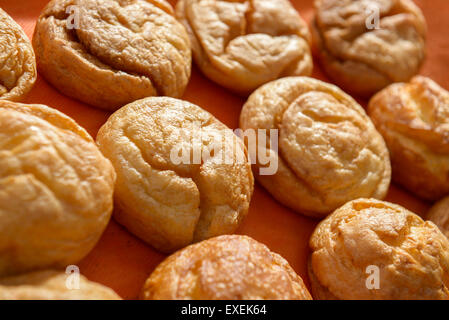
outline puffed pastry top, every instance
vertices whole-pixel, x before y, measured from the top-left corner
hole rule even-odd
[[[350,202],[338,209],[318,225],[310,240],[311,252],[309,269],[314,299],[418,299],[449,299],[449,241],[432,222],[423,220],[417,215],[398,205],[373,199],[359,199]],[[378,287],[372,287],[377,283],[368,277],[377,269]]]
[[[142,294],[142,299],[182,299],[205,300],[223,300],[288,299],[309,300],[311,297],[301,278],[295,273],[286,260],[277,254],[272,252],[264,245],[246,236],[234,235],[226,235],[210,239],[187,247],[175,253],[162,262],[150,276],[143,287]]]
[[[393,84],[376,94],[369,102],[368,113],[379,131],[383,136],[391,155],[393,179],[411,192],[426,200],[435,201],[440,199],[449,193],[449,92],[427,77],[415,76],[410,82]]]

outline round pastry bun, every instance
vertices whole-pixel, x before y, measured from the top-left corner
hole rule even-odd
[[[115,110],[128,103],[149,96],[168,96],[181,97],[191,76],[191,48],[186,29],[175,19],[173,10],[169,3],[164,0],[142,0],[126,1],[104,0],[51,0],[43,10],[37,22],[33,38],[33,44],[37,59],[39,73],[63,94],[102,109]]]
[[[266,246],[246,236],[236,235],[223,235],[187,247],[170,256],[158,266],[145,283],[141,295],[142,299],[149,300],[254,300],[259,299],[310,300],[311,297],[301,278],[295,273],[286,260],[279,255],[270,251]]]
[[[346,1],[336,0],[315,0],[316,15],[312,23],[314,50],[322,66],[329,77],[344,90],[367,98],[393,82],[407,81],[413,76],[417,74],[425,58],[426,24],[424,17],[418,6],[411,0],[350,0]]]
[[[436,201],[449,194],[449,92],[444,89],[430,79],[422,76],[416,76],[408,83],[400,83],[391,85],[374,96],[369,102],[368,113],[379,131],[383,136],[390,152],[392,166],[393,180],[416,195],[426,200]]]
[[[43,270],[11,277],[0,278],[0,300],[121,300],[121,298],[111,289],[100,284],[88,280],[83,276],[79,274],[79,282],[70,283],[69,275],[61,271],[49,270]],[[70,289],[69,283],[74,286]]]
[[[31,43],[20,26],[4,11],[0,7],[0,64],[1,68],[0,73],[0,99],[4,100],[19,101],[23,99],[33,86],[37,78],[36,63],[36,58]]]
[[[384,198],[388,190],[391,177],[391,170],[388,151],[382,137],[377,131],[362,107],[353,99],[335,86],[318,80],[306,77],[288,77],[271,82],[259,88],[251,95],[241,111],[240,120],[240,127],[245,131],[249,129],[264,130],[269,134],[268,130],[277,130],[279,138],[275,148],[259,143],[257,153],[258,158],[253,160],[258,173],[256,178],[277,200],[296,211],[312,217],[322,218],[348,201],[362,197]],[[259,162],[259,154],[269,154],[270,162],[278,164],[277,171],[272,174],[260,174],[260,169],[266,166]],[[246,146],[252,155],[250,146]]]
[[[342,206],[320,223],[312,235],[310,241],[309,277],[312,285],[312,294],[315,299],[364,300],[396,300],[449,299],[449,241],[432,222],[423,220],[415,214],[398,205],[373,199],[357,199]]]
[[[255,0],[233,1],[214,0],[210,1],[192,0],[179,0],[176,6],[176,15],[188,32],[191,41],[194,60],[201,71],[211,80],[233,91],[246,96],[263,84],[281,77],[290,76],[307,76],[312,73],[313,63],[310,48],[311,37],[306,23],[288,0]]]
[[[116,209],[114,213],[115,219],[133,233],[157,249],[164,252],[172,252],[193,242],[224,234],[233,233],[247,214],[253,190],[254,181],[244,144],[232,131],[209,113],[197,106],[186,101],[165,97],[151,97],[128,104],[113,114],[100,130],[97,137],[97,142],[104,155],[110,159],[117,172],[117,182],[115,192]],[[230,161],[224,163],[223,157]],[[180,154],[186,154],[187,158]]]
[[[0,277],[45,268],[62,268],[80,261],[95,245],[109,221],[112,212],[115,172],[110,162],[101,154],[92,138],[74,120],[55,110],[42,105],[27,105],[0,100]]]

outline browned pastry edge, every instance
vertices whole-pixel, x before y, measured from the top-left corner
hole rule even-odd
[[[307,260],[307,268],[311,289],[312,295],[315,300],[341,300],[331,293],[328,289],[321,285],[321,284],[314,274],[311,264],[311,258],[310,256]]]

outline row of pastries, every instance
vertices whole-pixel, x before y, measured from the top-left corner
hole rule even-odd
[[[121,299],[113,290],[81,277],[80,290],[67,289],[64,269],[81,261],[96,245],[111,217],[154,249],[170,254],[151,274],[141,289],[140,299],[449,299],[449,199],[449,92],[427,77],[417,75],[425,57],[426,25],[422,12],[411,0],[316,0],[311,30],[288,0],[179,0],[174,10],[165,0],[51,0],[40,13],[31,44],[20,26],[0,8],[0,281],[0,299]],[[311,291],[285,259],[249,236],[233,235],[249,211],[255,179],[279,202],[302,215],[322,220],[309,240],[308,278]],[[278,163],[275,173],[259,174],[266,165],[257,159],[238,161],[238,154],[248,155],[252,146],[206,110],[181,98],[190,79],[192,58],[205,77],[247,99],[240,113],[240,129],[278,131],[277,150],[270,144],[257,144],[257,152]],[[95,140],[75,120],[45,105],[20,103],[33,86],[38,72],[61,93],[97,108],[114,112],[101,128]],[[425,219],[396,204],[383,201],[393,180],[422,200],[437,202]],[[173,162],[173,150],[178,146],[208,149],[213,143],[212,135],[225,142],[197,163]],[[313,66],[312,52],[335,85],[311,78]],[[374,6],[379,12],[379,27],[368,29],[366,12]],[[367,286],[367,268],[377,267],[379,288]],[[366,110],[349,94],[370,99]],[[227,157],[231,163],[218,161]]]

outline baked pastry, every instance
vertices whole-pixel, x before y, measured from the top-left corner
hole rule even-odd
[[[449,238],[449,197],[446,197],[441,200],[432,206],[432,207],[427,214],[426,218],[436,224],[444,235]]]
[[[20,26],[4,11],[0,7],[0,99],[5,99],[15,101],[21,100],[30,91],[34,84],[37,76],[36,65],[36,61],[33,49],[29,40]]]
[[[240,126],[243,130],[256,129],[267,130],[278,130],[279,141],[277,145],[259,143],[257,154],[258,158],[253,160],[256,164],[258,181],[281,203],[301,213],[314,217],[324,217],[348,201],[361,197],[372,197],[382,199],[388,191],[391,173],[388,151],[381,136],[377,131],[362,107],[353,99],[335,86],[308,77],[291,77],[274,81],[259,88],[249,98],[242,110],[240,117]],[[266,166],[258,160],[261,154],[267,154],[271,163],[278,163],[277,173],[264,175],[259,171]]]
[[[398,205],[373,199],[359,199],[350,202],[338,209],[319,224],[312,235],[310,241],[311,256],[309,262],[309,273],[314,299],[356,299],[369,300],[373,299],[392,300],[449,299],[449,241],[432,222],[423,220],[415,214]]]
[[[345,90],[363,96],[370,96],[393,82],[407,81],[417,73],[425,58],[426,24],[424,17],[420,9],[410,0],[315,0],[316,15],[314,19],[312,29],[314,46],[321,65],[334,82]]]
[[[88,133],[70,118],[55,110],[42,105],[26,105],[0,100],[0,277],[46,268],[62,268],[78,262],[93,248],[109,221],[112,210],[115,175],[112,165],[101,153]]]
[[[140,238],[161,251],[170,252],[188,245],[192,242],[227,233],[233,233],[247,213],[253,190],[253,178],[244,143],[228,128],[209,113],[197,106],[185,101],[164,97],[153,97],[140,100],[125,106],[114,113],[100,130],[97,137],[97,142],[104,155],[110,159],[117,172],[117,182],[115,192],[115,219]]]
[[[84,276],[80,275],[79,282],[79,289],[74,288],[70,290],[67,286],[68,274],[52,270],[45,270],[0,279],[0,300],[121,300],[121,298],[111,289],[100,284],[87,280]]]
[[[177,252],[166,259],[158,266],[145,283],[140,298],[147,300],[254,300],[258,299],[277,300],[311,300],[311,296],[301,279],[290,266],[286,260],[279,255],[270,251],[266,246],[246,236],[233,235],[216,237],[187,247]]]
[[[408,83],[393,84],[374,96],[369,103],[368,112],[377,128],[384,138],[390,151],[393,173],[393,180],[423,199],[430,200],[438,200],[449,193],[449,93],[431,80],[421,76],[416,76]]]
[[[176,6],[176,15],[186,28],[190,37],[195,62],[201,70],[207,77],[221,85],[243,95],[247,95],[263,84],[281,77],[292,76],[311,75],[313,64],[310,49],[311,36],[307,26],[288,0],[246,0],[234,1],[212,0],[179,0]]]
[[[158,95],[180,97],[183,93],[190,77],[191,67],[191,50],[188,36],[184,28],[173,16],[173,10],[167,2],[162,0],[53,0],[45,7],[38,20],[33,39],[33,45],[36,52],[39,72],[54,86],[64,94],[100,108],[114,110],[128,103],[145,97]]]

